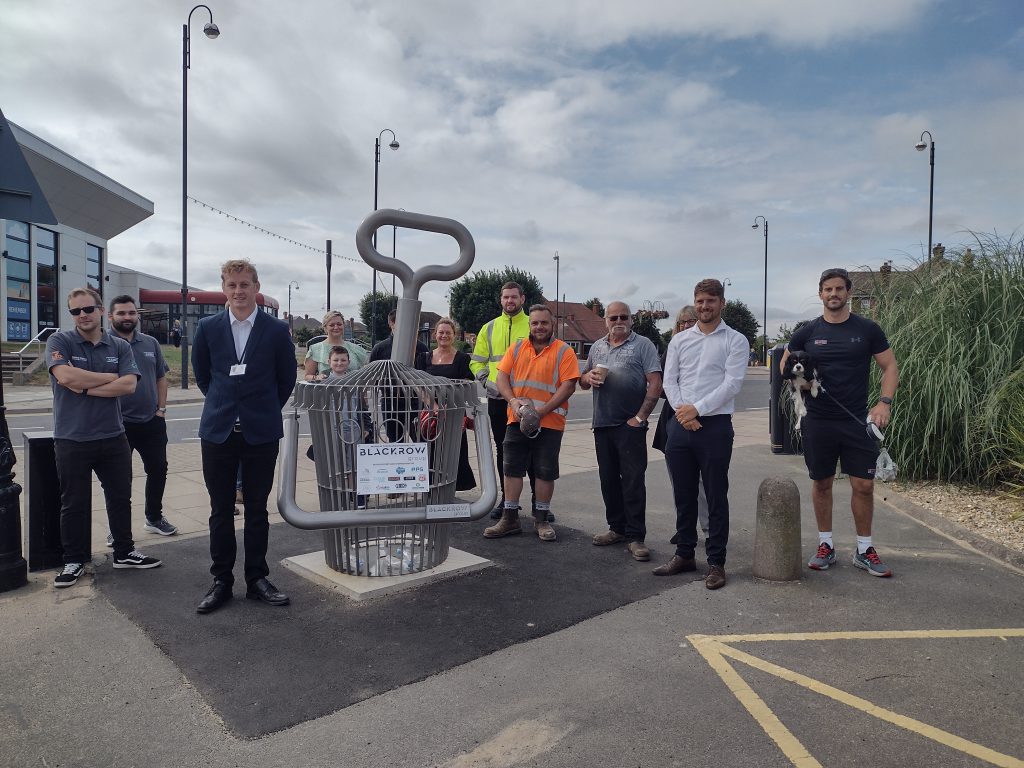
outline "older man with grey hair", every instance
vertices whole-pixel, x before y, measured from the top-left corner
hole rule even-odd
[[[657,403],[662,390],[661,366],[657,348],[651,340],[632,331],[632,318],[629,306],[619,300],[608,304],[604,318],[609,333],[592,346],[580,381],[582,389],[594,389],[592,423],[608,530],[593,537],[593,545],[604,546],[625,542],[633,558],[640,561],[650,560],[650,554],[645,542],[647,443],[647,418]]]

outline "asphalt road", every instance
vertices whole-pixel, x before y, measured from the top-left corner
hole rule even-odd
[[[198,440],[197,433],[203,403],[183,403],[169,406],[167,417],[169,443],[177,443]],[[765,376],[747,378],[736,400],[736,411],[762,410],[768,407],[769,393],[769,381]],[[51,412],[33,414],[9,414],[7,418],[12,444],[19,448],[22,444],[22,433],[36,431],[51,431],[53,424]],[[569,422],[575,424],[589,423],[592,415],[592,396],[590,392],[577,391],[570,400]],[[660,409],[660,405],[655,411],[655,417]]]

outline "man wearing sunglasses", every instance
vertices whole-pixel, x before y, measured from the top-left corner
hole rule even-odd
[[[819,548],[807,565],[813,570],[828,570],[836,561],[832,532],[833,500],[832,491],[838,461],[851,482],[851,505],[857,537],[857,549],[852,558],[853,564],[874,576],[890,577],[893,573],[876,552],[872,542],[874,476],[879,451],[878,444],[865,428],[869,420],[879,429],[885,429],[890,420],[890,410],[899,382],[898,365],[885,334],[877,324],[867,318],[852,314],[848,302],[852,282],[846,269],[834,268],[823,271],[819,281],[819,296],[823,303],[823,314],[796,331],[780,361],[781,372],[791,351],[805,351],[813,359],[823,390],[815,397],[804,397],[808,414],[802,419],[801,435],[805,460],[813,485],[812,498],[819,535]],[[879,402],[869,412],[867,407],[870,366],[872,358],[882,371]]]
[[[592,543],[597,546],[607,546],[624,542],[633,558],[639,561],[648,561],[651,556],[645,543],[647,444],[647,418],[657,403],[662,390],[661,366],[657,349],[651,340],[632,331],[632,319],[628,305],[619,300],[608,304],[605,317],[608,334],[593,344],[580,380],[582,389],[594,389],[592,421],[602,494],[608,530],[593,537]]]
[[[68,295],[68,307],[76,328],[52,334],[47,341],[46,354],[53,387],[54,447],[61,494],[61,539],[65,564],[54,580],[54,587],[65,588],[75,584],[84,571],[84,565],[90,558],[90,518],[93,471],[100,481],[106,501],[109,528],[113,541],[113,569],[149,569],[161,565],[161,561],[143,554],[135,549],[131,528],[131,450],[124,431],[119,398],[134,393],[140,375],[130,345],[122,339],[105,334],[102,328],[103,309],[101,296],[91,288],[76,288]]]

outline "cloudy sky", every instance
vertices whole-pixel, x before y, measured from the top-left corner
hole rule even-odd
[[[477,270],[516,265],[537,275],[550,298],[555,295],[555,251],[561,256],[560,289],[569,301],[591,298],[660,302],[672,313],[692,297],[692,284],[704,277],[729,278],[727,297],[743,300],[761,319],[765,239],[750,227],[758,215],[769,219],[768,329],[817,314],[816,279],[823,267],[912,263],[927,250],[929,155],[913,148],[925,129],[936,141],[934,240],[948,245],[969,242],[969,231],[1009,233],[1023,228],[1024,7],[1019,0],[636,0],[626,1],[358,0],[211,0],[220,38],[204,37],[205,10],[193,14],[189,102],[189,195],[246,221],[317,249],[333,239],[332,303],[350,315],[371,284],[371,271],[354,252],[354,231],[373,206],[374,140],[384,128],[393,130],[402,147],[381,152],[379,205],[454,218],[474,234]],[[0,72],[0,108],[13,121],[155,202],[156,215],[110,242],[111,261],[180,281],[182,28],[192,6],[163,0],[3,0],[3,66]],[[324,256],[266,235],[199,206],[189,206],[190,284],[215,288],[223,259],[246,255],[259,266],[264,291],[286,302],[288,281],[295,280],[294,313],[321,314],[326,300]],[[454,260],[453,240],[399,230],[398,256],[414,265]],[[432,284],[423,291],[424,309],[446,312],[446,286]],[[380,234],[380,251],[391,255],[391,231]]]

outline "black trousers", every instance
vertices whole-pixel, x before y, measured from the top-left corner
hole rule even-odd
[[[201,441],[203,473],[211,504],[210,533],[211,572],[215,580],[230,584],[234,582],[233,571],[237,547],[234,525],[234,506],[237,472],[241,469],[244,506],[244,524],[243,541],[245,561],[244,575],[247,585],[269,575],[269,568],[266,559],[269,531],[267,502],[273,483],[279,444],[278,440],[262,444],[248,444],[240,432],[232,432],[225,442],[219,444],[205,440]]]
[[[676,545],[676,555],[693,559],[697,543],[698,483],[702,481],[708,505],[709,530],[705,543],[708,564],[725,566],[729,531],[728,474],[731,458],[734,435],[730,414],[698,418],[703,428],[689,432],[673,418],[669,421],[667,429],[666,462],[671,475],[676,515],[676,533],[671,542]]]
[[[626,424],[612,427],[594,428],[595,445],[602,493],[609,529],[625,536],[627,540],[643,542],[646,536],[645,517],[646,505],[647,427],[632,427]]]
[[[122,559],[134,549],[131,527],[131,451],[125,435],[90,441],[54,440],[55,456],[61,495],[61,515],[60,519],[61,539],[65,564],[88,562],[91,552],[91,516],[92,472],[96,474],[104,493],[109,527],[113,540],[114,557]]]
[[[145,492],[145,517],[150,522],[156,522],[163,516],[162,502],[166,484],[168,466],[167,461],[167,445],[168,441],[165,418],[155,416],[147,422],[136,423],[124,422],[125,434],[131,449],[138,452],[142,461],[146,475]]]
[[[504,451],[503,446],[508,424],[508,402],[500,398],[488,398],[488,414],[491,426],[492,437],[496,447],[496,462],[498,482],[501,492],[501,498],[498,504],[503,504],[505,497],[503,479],[504,481]],[[527,472],[530,480],[531,494],[535,497],[535,479],[532,464],[527,466]]]

